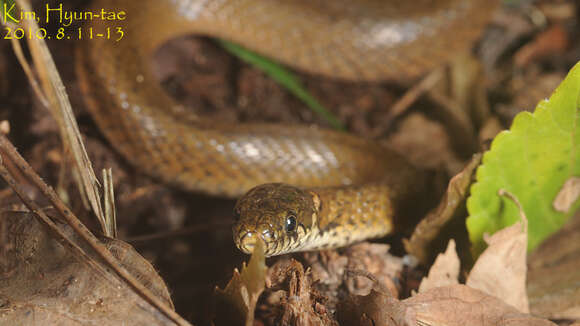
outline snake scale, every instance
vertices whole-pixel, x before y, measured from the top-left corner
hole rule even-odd
[[[125,37],[119,41],[97,38],[82,42],[77,51],[76,70],[88,109],[101,130],[117,150],[137,168],[168,183],[193,191],[229,197],[241,197],[235,207],[234,240],[241,250],[250,253],[257,238],[264,240],[268,256],[295,251],[338,247],[363,239],[382,236],[392,231],[404,208],[418,205],[418,195],[428,188],[425,174],[406,163],[404,159],[374,142],[351,135],[311,126],[290,126],[270,124],[228,124],[195,115],[167,95],[150,69],[152,53],[169,40],[187,34],[205,35],[230,40],[297,69],[340,79],[369,81],[411,79],[446,61],[452,54],[468,48],[479,35],[495,5],[495,1],[474,0],[408,1],[384,0],[277,0],[169,0],[131,1],[97,0],[93,8],[126,12],[126,19],[114,24],[123,28]],[[89,24],[96,31],[112,26],[110,22],[95,19]]]

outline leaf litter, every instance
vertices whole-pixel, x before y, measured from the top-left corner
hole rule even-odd
[[[580,241],[573,241],[580,238],[580,213],[577,213],[561,230],[549,238],[534,252],[530,255],[527,290],[529,298],[531,313],[553,319],[559,319],[580,320],[580,272]]]
[[[522,212],[521,222],[497,232],[486,240],[489,246],[479,258],[467,279],[466,285],[457,284],[457,280],[459,260],[454,248],[454,242],[450,241],[447,252],[439,256],[431,268],[428,277],[423,280],[419,293],[407,299],[400,301],[379,291],[374,291],[367,296],[351,298],[340,317],[345,324],[376,325],[549,325],[556,325],[546,319],[528,315],[528,304],[525,289],[527,232],[526,219]]]
[[[434,288],[459,284],[458,279],[460,271],[460,261],[457,255],[455,241],[451,239],[445,252],[441,254],[439,254],[429,271],[428,275],[422,279],[419,287],[418,292],[422,293]]]
[[[107,325],[117,324],[132,325],[175,325],[171,321],[163,316],[129,287],[120,282],[114,275],[109,273],[101,274],[72,254],[69,249],[58,242],[37,220],[33,213],[22,212],[4,212],[0,216],[0,236],[3,240],[0,252],[0,325]],[[166,304],[173,307],[169,292],[164,282],[149,262],[142,257],[129,245],[119,240],[103,239],[104,244],[120,262],[126,268]],[[79,244],[83,243],[66,224],[58,223]]]

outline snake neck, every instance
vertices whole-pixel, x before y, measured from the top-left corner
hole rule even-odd
[[[317,188],[309,191],[315,206],[312,225],[310,231],[305,237],[300,249],[306,251],[311,250],[330,249],[339,247],[366,239],[381,237],[391,232],[393,228],[392,220],[394,208],[391,198],[393,198],[392,191],[389,186],[383,183],[376,183],[358,186]]]

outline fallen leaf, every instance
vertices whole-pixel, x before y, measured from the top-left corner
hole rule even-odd
[[[479,143],[482,144],[486,144],[496,136],[500,132],[504,129],[504,128],[499,118],[495,116],[492,116],[486,119],[479,131],[478,135]]]
[[[3,245],[0,250],[0,325],[84,325],[88,324],[103,325],[175,325],[112,274],[101,274],[72,254],[49,234],[43,226],[39,224],[33,214],[18,212],[4,212],[0,217],[0,236]],[[129,245],[119,240],[103,239],[105,245],[127,270],[136,277],[169,306],[173,307],[167,288],[152,266]],[[67,232],[82,246],[71,230],[67,225],[59,225]]]
[[[465,285],[454,285],[436,288],[402,301],[405,306],[413,310],[416,317],[416,322],[409,325],[452,326],[480,326],[495,325],[502,326],[557,325],[549,321],[519,312],[517,309],[498,298],[487,294],[479,290],[471,288]]]
[[[517,67],[522,68],[535,61],[539,61],[542,59],[563,53],[568,46],[569,48],[570,41],[565,28],[561,23],[552,24],[552,25],[544,31],[538,35],[534,41],[527,44],[517,51],[514,56],[514,62]]]
[[[393,133],[388,139],[388,145],[400,153],[403,153],[408,160],[413,164],[421,168],[428,169],[438,169],[444,166],[447,171],[453,171],[452,175],[462,167],[462,162],[457,156],[454,150],[448,133],[444,126],[440,123],[429,119],[424,114],[413,112],[409,112],[409,114],[402,117]],[[422,132],[415,132],[418,130]]]
[[[568,212],[573,204],[577,201],[580,196],[580,177],[572,177],[566,181],[557,195],[553,202],[553,206],[555,210],[559,212],[564,213]]]
[[[353,295],[341,303],[337,310],[337,319],[341,325],[390,326],[416,325],[414,311],[398,300],[391,296],[372,289],[371,293],[365,296],[359,296]]]
[[[433,242],[437,237],[443,228],[455,217],[459,217],[464,218],[465,214],[464,202],[471,184],[473,175],[481,160],[481,154],[475,154],[462,171],[450,180],[447,190],[438,207],[428,214],[416,227],[410,239],[403,239],[405,248],[409,254],[414,255],[421,263],[427,263],[432,254],[433,249]]]
[[[267,267],[265,263],[264,246],[263,242],[257,241],[253,253],[247,266],[242,266],[241,274],[236,268],[231,279],[223,290],[216,287],[215,291],[216,301],[215,325],[242,325],[251,326],[254,322],[254,312],[259,297],[265,286]]]
[[[402,301],[374,290],[368,296],[354,296],[344,302],[337,312],[339,322],[344,325],[408,326],[422,325],[437,326],[486,326],[490,325],[503,326],[538,326],[557,325],[547,320],[522,313],[512,306],[505,303],[500,299],[464,285],[457,285],[435,288]]]
[[[423,278],[419,287],[419,293],[425,292],[433,288],[458,284],[458,280],[460,268],[460,262],[456,252],[455,242],[452,238],[449,242],[447,249],[444,254],[439,254],[431,268],[427,277]]]
[[[549,238],[530,255],[527,290],[530,304],[530,309],[533,314],[547,318],[558,319],[580,319],[580,266],[580,241],[571,241],[571,239],[580,239],[580,213],[577,213],[561,230]]]
[[[505,302],[515,307],[521,312],[528,313],[529,309],[528,299],[526,291],[526,275],[527,269],[526,264],[527,242],[527,220],[521,208],[520,204],[516,200],[516,204],[520,209],[521,221],[514,224],[495,233],[490,237],[486,237],[487,248],[481,255],[470,272],[466,285],[472,288],[480,290],[486,293],[502,299]]]

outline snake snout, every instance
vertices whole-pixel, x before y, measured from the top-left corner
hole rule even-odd
[[[254,232],[248,231],[243,234],[240,238],[239,243],[239,247],[243,252],[248,253],[252,253],[255,245],[256,239],[256,233]]]
[[[250,254],[252,253],[256,244],[257,239],[261,240],[265,243],[267,247],[276,238],[270,228],[264,227],[259,227],[254,230],[247,230],[241,234],[238,247],[244,252]]]

